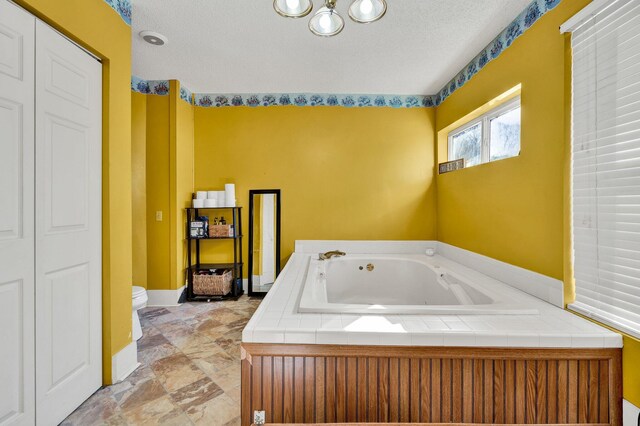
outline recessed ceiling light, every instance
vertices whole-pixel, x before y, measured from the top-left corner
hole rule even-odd
[[[156,32],[150,31],[143,31],[139,33],[140,37],[144,39],[147,43],[158,46],[162,46],[168,42],[168,39],[164,36]]]

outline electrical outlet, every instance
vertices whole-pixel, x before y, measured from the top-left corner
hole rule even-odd
[[[254,411],[254,422],[252,422],[256,425],[264,425],[265,423],[265,417],[266,419],[265,411]]]
[[[162,211],[156,211],[156,221],[162,221],[163,219],[163,215]]]

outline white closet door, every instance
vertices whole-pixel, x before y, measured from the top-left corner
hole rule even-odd
[[[0,0],[0,425],[30,425],[34,423],[34,245],[34,67],[34,48],[35,18],[23,10],[4,0]]]
[[[60,422],[102,385],[101,345],[101,151],[102,147],[101,124],[101,64],[41,21],[36,21],[36,189],[35,227],[36,243],[36,401],[38,425],[52,425]]]

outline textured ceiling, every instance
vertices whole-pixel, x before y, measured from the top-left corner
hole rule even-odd
[[[526,7],[530,0],[388,0],[388,12],[382,20],[368,25],[357,24],[351,21],[346,12],[351,0],[338,0],[338,9],[346,21],[344,32],[332,38],[322,38],[312,35],[307,28],[309,17],[298,19],[285,19],[276,14],[270,0],[133,0],[133,75],[150,80],[178,79],[192,91],[202,93],[314,93],[435,94]],[[169,38],[169,43],[161,47],[146,44],[137,34],[143,30],[157,31]],[[322,1],[314,0],[314,11],[320,7]]]

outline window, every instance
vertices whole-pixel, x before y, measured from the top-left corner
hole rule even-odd
[[[636,337],[640,337],[640,60],[638,62],[640,31],[637,18],[640,14],[640,2],[624,0],[607,3],[606,8],[590,18],[573,31],[572,41],[573,55],[572,199],[572,230],[576,299],[569,308]]]
[[[520,118],[521,114],[520,99],[519,97],[496,108],[449,133],[449,141],[448,145],[449,161],[463,158],[465,162],[465,168],[488,162],[518,156],[520,152]]]

